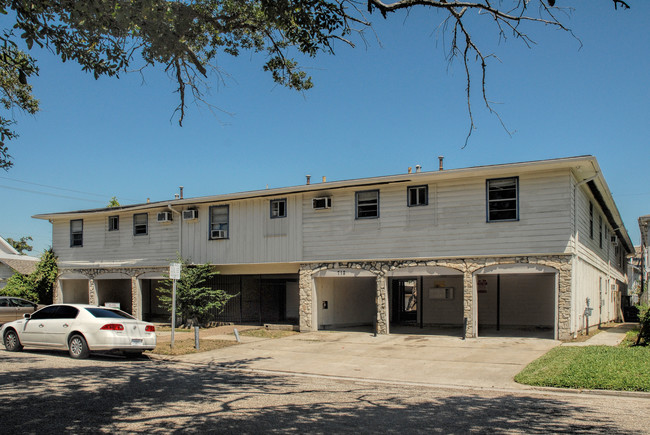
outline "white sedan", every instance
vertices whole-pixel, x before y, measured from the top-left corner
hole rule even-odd
[[[155,325],[141,321],[124,312],[117,309],[89,305],[69,304],[57,304],[45,307],[31,314],[25,314],[24,318],[4,324],[0,330],[0,336],[7,351],[20,351],[24,347],[32,347],[68,350],[71,358],[87,358],[92,351],[121,351],[128,356],[139,356],[146,350],[153,350],[156,346]]]

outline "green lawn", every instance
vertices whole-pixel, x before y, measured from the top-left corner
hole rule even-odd
[[[639,391],[650,391],[650,347],[621,347],[599,346],[571,347],[566,346],[555,348],[529,365],[515,377],[515,381],[524,384],[539,386],[585,389],[597,389]]]

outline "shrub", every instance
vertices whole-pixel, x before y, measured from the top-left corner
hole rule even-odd
[[[640,328],[636,343],[637,346],[641,344],[646,345],[650,344],[650,305],[638,305],[637,307],[639,310],[639,318]]]

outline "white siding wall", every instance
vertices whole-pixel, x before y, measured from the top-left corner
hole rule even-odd
[[[192,221],[182,221],[177,213],[172,223],[157,223],[156,212],[168,210],[164,208],[149,211],[149,235],[133,236],[133,212],[120,213],[120,230],[108,232],[108,215],[84,214],[83,247],[70,248],[70,220],[56,220],[53,225],[53,247],[62,262],[119,263],[130,265],[165,264],[175,258],[180,246],[182,255],[196,263],[208,262],[214,264],[289,263],[354,259],[383,259],[541,254],[570,252],[573,228],[571,174],[568,170],[522,175],[519,179],[519,221],[486,223],[486,179],[479,176],[428,184],[426,174],[410,183],[383,184],[373,188],[380,190],[380,218],[355,220],[355,192],[372,188],[331,190],[332,208],[327,210],[312,210],[312,198],[329,195],[325,192],[280,196],[287,199],[287,218],[270,219],[270,201],[273,197],[248,199],[221,203],[229,206],[229,239],[209,240],[209,204],[198,205],[199,219]],[[429,185],[429,205],[417,207],[407,207],[407,185]],[[183,226],[179,245],[179,224]],[[519,175],[504,172],[503,177]]]
[[[14,270],[6,265],[1,263],[0,264],[0,288],[2,288],[6,285],[6,281],[14,274]]]
[[[510,255],[540,253],[563,253],[569,251],[572,228],[570,176],[568,172],[522,175],[519,180],[520,221],[486,223],[486,203],[485,178],[474,178],[429,185],[429,206],[408,208],[406,204],[406,184],[380,186],[380,218],[355,220],[355,192],[364,189],[349,189],[332,192],[332,208],[328,210],[311,210],[311,199],[322,194],[305,195],[303,203],[304,259],[310,261],[344,259],[381,259],[423,257],[442,257],[488,255]]]

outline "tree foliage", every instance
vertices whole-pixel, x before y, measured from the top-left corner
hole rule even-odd
[[[108,208],[112,208],[119,207],[121,206],[119,202],[115,196],[113,196],[110,200],[106,207]]]
[[[448,57],[462,59],[466,71],[470,134],[474,126],[470,101],[472,85],[469,63],[477,61],[482,68],[481,91],[486,107],[494,114],[486,94],[486,64],[495,56],[480,49],[479,41],[474,39],[468,17],[472,16],[484,26],[492,25],[500,38],[514,36],[528,45],[533,43],[522,24],[549,26],[571,32],[562,20],[566,18],[563,9],[574,3],[568,0],[465,0],[403,0],[388,2],[376,0],[194,0],[190,2],[173,0],[0,0],[0,11],[10,25],[4,28],[0,37],[0,71],[1,101],[7,113],[16,108],[33,115],[39,108],[28,80],[39,72],[35,60],[20,47],[26,46],[27,52],[36,46],[48,49],[65,61],[73,61],[97,78],[103,75],[116,76],[127,71],[159,66],[176,81],[179,100],[176,110],[179,124],[183,122],[188,99],[203,101],[203,94],[209,86],[209,72],[219,73],[218,60],[221,55],[239,56],[242,52],[259,52],[267,56],[262,67],[278,84],[300,91],[312,88],[313,82],[295,59],[296,55],[313,57],[322,52],[334,54],[334,41],[340,41],[353,47],[351,33],[361,34],[371,27],[370,16],[376,10],[385,18],[399,11],[410,12],[422,7],[441,12],[441,22],[452,36]],[[12,164],[5,141],[16,137],[11,116],[4,114],[0,118],[0,168],[8,169]],[[615,7],[630,8],[623,0],[611,0]]]
[[[53,289],[58,273],[57,258],[51,248],[44,251],[39,262],[37,263],[36,270],[27,276],[16,273],[9,278],[5,287],[0,290],[1,295],[18,297],[26,299],[42,304],[51,304],[53,300]]]
[[[223,310],[226,304],[233,296],[222,290],[212,288],[208,283],[211,278],[218,274],[210,264],[198,265],[190,265],[184,260],[178,260],[182,263],[181,278],[177,281],[176,302],[177,315],[180,315],[184,324],[191,326],[203,325],[214,319],[215,315]],[[159,287],[161,308],[172,311],[172,287],[173,283],[172,279],[163,280],[163,286]]]
[[[11,238],[6,238],[6,241],[15,249],[22,255],[26,255],[24,251],[32,252],[33,246],[28,243],[28,242],[33,240],[31,236],[25,236],[16,241]]]

